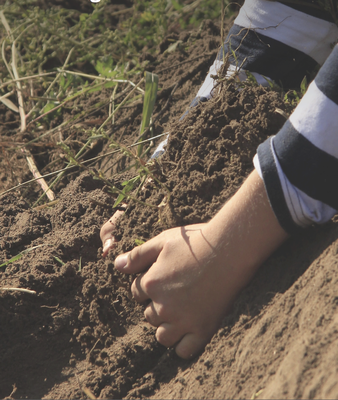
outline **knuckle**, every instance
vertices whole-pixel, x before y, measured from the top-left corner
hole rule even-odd
[[[149,275],[149,273],[145,275],[144,282],[144,288],[147,294],[148,293],[150,296],[154,291],[154,289],[156,289],[157,284],[156,280]]]
[[[140,247],[135,247],[129,254],[129,261],[130,263],[134,263],[138,264],[140,259],[141,259]]]
[[[102,241],[109,233],[108,229],[107,224],[105,224],[101,227],[100,232],[100,237]]]
[[[145,280],[144,283],[144,291],[151,297],[152,297],[153,291],[153,286],[151,281],[147,280]]]
[[[163,244],[163,251],[162,249],[163,255],[164,257],[168,257],[169,254],[176,251],[174,250],[177,248],[175,239],[171,238],[166,238]]]
[[[190,359],[195,355],[196,355],[198,349],[190,343],[186,343],[184,339],[176,346],[175,351],[178,356],[183,359]]]
[[[156,311],[158,316],[162,319],[164,318],[165,320],[166,314],[166,308],[161,304],[157,304],[156,307]]]

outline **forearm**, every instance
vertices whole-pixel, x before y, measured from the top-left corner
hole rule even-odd
[[[270,205],[262,179],[258,175],[257,171],[253,171],[238,191],[223,207],[219,212],[203,229],[203,233],[212,246],[220,260],[224,260],[223,264],[226,269],[232,269],[235,279],[239,289],[246,285],[260,265],[287,239],[288,235],[281,227],[278,222]]]

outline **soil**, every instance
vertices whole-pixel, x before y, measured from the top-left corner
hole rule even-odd
[[[169,227],[207,221],[238,188],[253,168],[252,159],[259,143],[277,132],[285,120],[275,109],[286,110],[280,93],[251,85],[241,88],[230,82],[218,85],[213,99],[190,110],[184,120],[180,118],[197,92],[219,48],[220,32],[217,22],[207,21],[197,30],[179,32],[177,26],[160,45],[156,58],[145,50],[140,58],[150,61],[146,69],[158,74],[161,88],[155,111],[154,135],[171,132],[166,152],[151,168],[158,181],[148,180],[137,197],[148,205],[131,202],[117,226],[118,247],[104,260],[99,235],[100,227],[113,213],[114,198],[109,191],[109,186],[100,180],[94,180],[90,173],[78,171],[64,178],[55,191],[58,202],[53,207],[31,207],[41,193],[38,185],[34,184],[0,197],[0,264],[25,250],[38,246],[0,269],[1,287],[34,289],[36,294],[0,290],[0,398],[155,398],[338,398],[338,309],[337,285],[338,281],[338,226],[335,220],[321,227],[312,228],[290,239],[267,260],[253,280],[242,292],[205,351],[191,361],[180,360],[171,349],[167,349],[156,342],[153,329],[143,318],[143,307],[132,300],[129,291],[131,280],[115,272],[113,261],[116,255],[133,247],[138,240],[147,240]],[[0,143],[2,150],[0,181],[0,192],[31,178],[22,153],[7,150],[14,141],[28,141],[34,133],[19,135],[19,116],[0,105]],[[74,125],[45,140],[42,146],[33,145],[29,148],[42,172],[50,172],[63,164],[62,153],[56,145],[60,135],[72,138],[71,147],[75,152],[84,136]],[[125,145],[133,143],[138,134],[142,110],[141,104],[123,109],[117,117],[112,133]],[[127,162],[124,156],[111,156],[95,164],[116,186],[122,181],[118,174]],[[92,127],[108,115],[108,106],[86,116],[79,124]],[[88,109],[99,100],[108,100],[111,94],[107,91],[84,99],[82,106]],[[86,154],[87,158],[104,154],[109,150],[104,142],[99,142]],[[167,52],[169,45],[180,40],[184,45],[171,52]]]

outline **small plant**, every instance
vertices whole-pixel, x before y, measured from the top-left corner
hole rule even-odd
[[[9,264],[19,260],[20,259],[26,254],[40,247],[44,246],[46,246],[42,244],[42,245],[33,246],[33,247],[26,249],[19,253],[15,256],[5,262],[1,264],[0,263],[0,268],[8,265]]]
[[[118,197],[115,202],[114,207],[116,207],[124,200],[130,199],[139,202],[136,197],[139,191],[145,183],[149,178],[154,182],[167,193],[169,200],[170,196],[170,192],[168,188],[155,176],[151,169],[151,163],[146,163],[143,159],[139,157],[130,150],[123,146],[117,143],[112,140],[113,143],[111,144],[114,148],[118,148],[123,154],[130,158],[133,162],[131,166],[127,169],[135,168],[137,172],[133,178],[127,181],[123,182],[124,189],[118,190],[114,186],[113,191],[118,191]],[[151,207],[158,207],[151,204],[144,202],[140,202]],[[135,194],[131,194],[135,188],[138,183],[138,188]]]
[[[152,116],[157,94],[158,84],[158,77],[156,74],[145,72],[145,90],[143,106],[142,121],[140,129],[140,138],[145,138],[143,137],[145,129],[149,127],[151,120],[151,116]],[[137,152],[138,157],[142,157],[143,146],[141,143],[138,147]]]
[[[55,260],[56,261],[60,264],[62,265],[60,266],[64,266],[66,264],[58,257],[55,256],[53,257]]]

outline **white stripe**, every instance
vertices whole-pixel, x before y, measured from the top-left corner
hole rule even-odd
[[[198,92],[196,97],[204,97],[208,99],[212,98],[212,91],[216,83],[216,81],[210,75],[217,75],[220,69],[224,62],[216,59],[212,66],[210,68],[207,76],[204,82],[200,88]],[[231,78],[236,72],[240,81],[244,81],[248,78],[245,70],[238,71],[237,67],[233,65],[229,65],[226,75],[227,78]],[[266,87],[269,86],[269,81],[273,81],[269,78],[254,72],[249,73],[255,78],[258,85],[261,85]]]
[[[235,74],[237,74],[239,80],[242,82],[248,79],[248,73],[250,73],[255,79],[258,85],[261,85],[265,87],[269,86],[269,81],[272,82],[272,79],[264,76],[258,73],[245,70],[242,69],[238,71],[237,67],[233,65],[229,65],[227,72],[226,77],[229,78]]]
[[[212,75],[216,75],[223,64],[223,61],[218,60],[216,59],[213,64],[210,68],[207,77],[206,77],[204,82],[200,88],[197,94],[197,97],[204,97],[208,99],[212,98],[211,97],[211,94],[215,84],[215,80],[210,76]]]
[[[325,152],[338,159],[338,105],[324,95],[317,86],[314,80],[309,87],[306,93],[292,114],[289,119],[294,128],[314,145]]]
[[[271,145],[274,158],[284,194],[288,207],[294,222],[301,226],[305,227],[311,225],[311,223],[319,224],[327,222],[335,215],[337,211],[328,205],[307,195],[307,194],[299,189],[290,182],[284,174],[276,155],[275,152],[272,137]]]
[[[301,227],[305,228],[313,224],[322,224],[330,220],[338,211],[328,205],[318,200],[314,199],[293,185],[291,183],[284,174],[276,155],[273,146],[273,137],[270,143],[272,152],[277,169],[278,175],[284,195],[285,200],[291,216],[294,222]],[[254,165],[260,177],[263,179],[260,165],[257,153],[254,158]]]
[[[338,27],[334,24],[329,22],[306,14],[280,3],[274,1],[260,0],[246,0],[237,17],[234,23],[245,28],[254,29],[259,33],[270,38],[277,40],[306,54],[322,65],[332,50],[332,44],[336,42],[338,37]]]
[[[156,158],[160,155],[164,153],[165,149],[164,148],[168,143],[168,136],[161,142],[160,143],[155,150],[150,158],[151,159]]]

